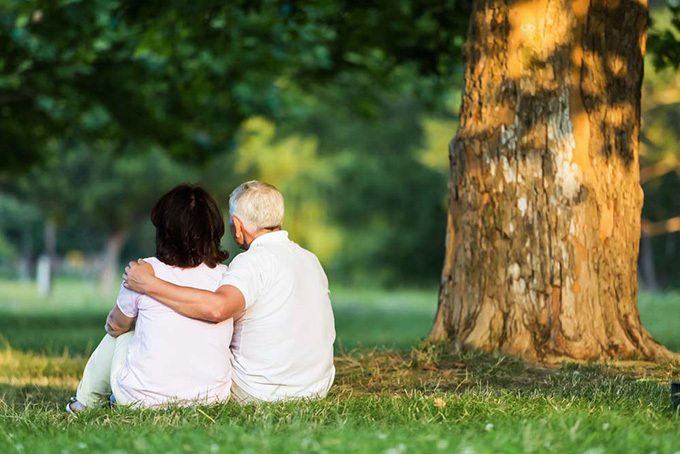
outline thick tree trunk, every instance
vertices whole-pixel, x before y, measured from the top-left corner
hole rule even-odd
[[[113,289],[120,281],[119,275],[123,273],[119,270],[120,255],[123,247],[128,237],[128,231],[122,231],[113,233],[108,235],[105,250],[103,254],[103,263],[99,278],[99,287],[102,292],[107,292]]]
[[[438,308],[432,335],[434,339],[450,339],[463,346],[516,354],[535,360],[624,358],[633,356],[660,359],[673,356],[642,328],[637,307],[637,257],[639,244],[642,191],[639,183],[638,144],[640,97],[648,10],[644,1],[558,0],[475,0],[465,52],[466,69],[460,128],[450,147],[451,177],[447,248]]]

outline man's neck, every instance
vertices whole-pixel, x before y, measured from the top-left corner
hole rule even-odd
[[[249,237],[250,238],[246,238],[247,243],[247,247],[243,248],[247,250],[257,238],[267,234],[276,232],[281,231],[281,227],[276,227],[278,228],[270,229],[261,229],[257,231],[253,234],[252,235],[248,235]]]

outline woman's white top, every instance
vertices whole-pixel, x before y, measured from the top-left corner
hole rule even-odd
[[[205,404],[229,400],[232,374],[230,345],[233,329],[233,319],[217,324],[200,321],[183,316],[152,298],[121,287],[116,304],[127,317],[137,317],[134,337],[131,342],[127,361],[115,379],[120,392],[129,401],[145,407],[150,407],[168,404],[188,405],[195,403]],[[181,268],[169,266],[153,257],[144,259],[153,266],[156,277],[177,285],[212,291],[216,291],[227,268],[223,264],[211,269],[203,264],[195,268]]]

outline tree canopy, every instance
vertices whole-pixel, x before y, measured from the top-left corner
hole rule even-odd
[[[92,142],[104,137],[124,143],[157,144],[172,155],[195,161],[205,161],[209,156],[232,148],[235,134],[243,120],[256,114],[289,122],[313,109],[312,99],[333,102],[341,92],[346,105],[359,115],[375,115],[375,102],[382,92],[412,94],[431,106],[441,104],[441,90],[446,90],[455,73],[467,16],[459,2],[449,0],[353,2],[332,0],[306,2],[280,1],[195,2],[186,0],[141,2],[118,0],[72,1],[40,1],[4,0],[0,20],[0,131],[3,137],[2,170],[19,170],[46,158],[49,140]]]
[[[325,258],[324,264],[344,276],[356,273],[394,282],[436,280],[443,256],[448,142],[454,133],[462,83],[461,54],[469,13],[466,0],[410,0],[363,2],[333,0],[228,2],[133,2],[128,0],[58,1],[3,0],[0,12],[0,189],[5,216],[1,225],[0,256],[10,257],[22,250],[41,251],[41,223],[50,218],[59,225],[59,254],[78,249],[88,253],[99,250],[108,234],[137,228],[153,200],[179,181],[202,182],[226,205],[226,195],[237,180],[262,177],[279,185],[290,199],[287,226],[295,237]],[[667,165],[673,118],[650,114],[645,139],[663,147],[663,153],[649,148],[643,164],[653,167]],[[677,9],[670,8],[650,31],[649,47],[662,66],[670,66],[669,39],[677,39]],[[658,208],[665,203],[668,182],[649,180],[645,216],[656,222],[674,214]],[[127,247],[130,256],[151,253],[152,233],[147,224],[143,233],[134,232]],[[652,87],[673,85],[672,81],[662,83],[652,74]],[[23,206],[31,216],[26,221],[15,208]],[[660,112],[651,101],[648,112]]]
[[[648,47],[653,56],[654,65],[657,69],[668,68],[672,68],[676,71],[680,66],[680,3],[676,2],[672,5],[669,1],[668,6],[669,13],[668,18],[668,22],[659,27],[653,28],[649,36]]]

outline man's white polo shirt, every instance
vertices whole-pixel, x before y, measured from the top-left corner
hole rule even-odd
[[[268,401],[288,398],[325,396],[334,381],[333,348],[335,330],[327,277],[316,256],[290,240],[285,230],[265,234],[255,239],[247,251],[234,258],[219,285],[231,285],[239,289],[245,298],[246,310],[236,318],[231,346],[233,357],[233,382],[248,394],[258,399]]]

